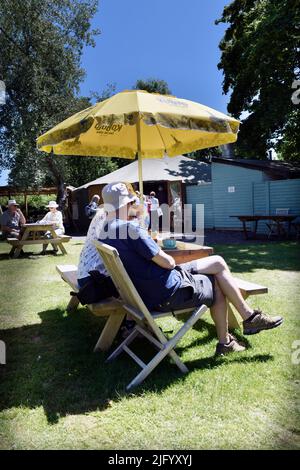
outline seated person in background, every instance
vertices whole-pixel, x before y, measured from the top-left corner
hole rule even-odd
[[[99,239],[104,223],[106,222],[107,214],[103,207],[98,207],[96,214],[92,220],[89,227],[83,248],[80,254],[77,277],[79,287],[84,286],[88,281],[90,277],[89,271],[98,271],[102,274],[109,276],[104,265],[101,257],[93,242]],[[130,183],[121,183],[127,188],[130,193],[134,195],[133,199],[137,204],[137,197]],[[136,210],[129,211],[129,217],[135,218],[138,211],[138,206],[136,206]]]
[[[90,277],[89,272],[97,270],[102,274],[108,275],[100,255],[95,246],[93,241],[98,239],[100,235],[103,225],[106,219],[106,212],[102,209],[98,208],[97,211],[90,224],[84,245],[80,255],[79,261],[77,278],[79,287],[84,286]]]
[[[101,257],[93,242],[95,240],[99,239],[101,231],[106,220],[107,214],[103,208],[98,208],[95,215],[92,220],[89,227],[84,245],[80,255],[78,267],[77,279],[79,287],[81,288],[90,281],[90,271],[97,271],[101,274],[109,276],[109,273],[107,272]],[[135,325],[135,322],[131,320],[130,315],[127,315],[125,320],[121,329],[121,335],[124,339],[130,332]]]
[[[218,341],[216,348],[216,355],[223,355],[233,352],[239,352],[245,350],[244,345],[240,344],[235,337],[228,333],[228,315],[227,302],[232,303],[243,319],[243,328],[244,334],[253,334],[279,326],[283,320],[280,316],[272,317],[257,310],[253,310],[243,297],[224,259],[220,256],[212,256],[176,266],[174,259],[163,251],[151,238],[145,230],[141,229],[138,225],[128,221],[129,211],[134,198],[123,183],[114,183],[104,186],[102,193],[105,209],[108,213],[107,220],[102,229],[99,240],[117,249],[127,272],[149,310],[170,311],[189,308],[195,308],[204,304],[210,308],[212,318],[216,326]]]
[[[22,212],[19,207],[19,206],[14,199],[8,201],[8,209],[2,214],[1,219],[1,230],[6,238],[10,237],[19,239],[20,237],[21,226],[27,222]]]
[[[57,211],[58,204],[54,201],[50,201],[48,205],[45,207],[49,208],[49,212],[37,223],[42,224],[52,224],[56,235],[59,236],[63,235],[65,232],[62,215],[61,211]],[[53,238],[50,232],[51,231],[47,231],[44,236],[44,238],[49,239]]]
[[[100,196],[96,194],[96,195],[93,196],[90,202],[85,208],[85,213],[88,218],[91,219],[95,216],[99,207]]]

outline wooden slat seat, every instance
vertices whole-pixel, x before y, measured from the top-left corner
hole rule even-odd
[[[48,243],[55,244],[66,243],[70,241],[72,237],[63,235],[59,237],[50,239],[44,239],[46,240],[40,239],[34,239],[36,240],[31,239],[23,240],[19,240],[15,238],[8,238],[6,239],[9,244],[15,247],[19,247],[21,246],[38,244],[40,245],[44,243],[45,244],[50,244]]]
[[[268,293],[268,288],[264,286],[238,278],[234,278],[237,284],[244,299],[246,299],[250,296],[255,295],[264,294]],[[228,304],[228,323],[230,329],[241,328],[241,324],[242,320],[238,312],[234,308],[231,304]]]
[[[244,294],[248,296],[250,295],[254,295],[268,293],[268,288],[264,286],[238,278],[235,278],[235,279],[242,294]]]
[[[76,292],[78,292],[79,288],[77,280],[77,266],[75,265],[57,265],[56,268],[57,271],[60,275],[63,280],[70,285],[71,288]]]
[[[27,224],[25,231],[22,236],[21,240],[12,237],[8,237],[6,241],[12,246],[10,253],[14,258],[18,258],[24,246],[35,245],[43,245],[43,252],[45,252],[48,244],[51,244],[54,250],[60,249],[63,254],[68,254],[63,244],[70,241],[72,237],[65,235],[57,236],[52,228],[50,231],[54,238],[46,239],[40,237],[42,236],[36,236],[41,232],[43,228],[47,228],[47,226],[40,225],[36,226],[35,224],[33,231],[31,225]]]

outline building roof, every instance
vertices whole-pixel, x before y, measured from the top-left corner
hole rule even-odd
[[[197,161],[181,155],[176,157],[165,157],[161,159],[143,159],[143,182],[156,181],[182,181],[185,183],[211,182],[211,165],[208,163]],[[119,181],[124,181],[132,183],[138,182],[138,162],[136,159],[135,161],[117,170],[83,185],[75,189],[75,191],[87,188],[94,185],[101,185]]]
[[[300,165],[298,164],[275,160],[257,160],[237,159],[217,157],[213,157],[211,162],[243,167],[260,171],[262,171],[267,174],[271,177],[275,179],[285,179],[300,178]]]

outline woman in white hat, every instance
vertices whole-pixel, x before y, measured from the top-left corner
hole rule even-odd
[[[49,208],[49,212],[45,215],[43,219],[38,222],[41,224],[52,224],[55,232],[57,236],[63,235],[65,231],[64,228],[62,215],[61,211],[57,210],[58,206],[58,204],[54,201],[50,201],[48,205],[45,207]],[[50,232],[46,232],[45,234],[45,238],[51,238],[51,234]]]

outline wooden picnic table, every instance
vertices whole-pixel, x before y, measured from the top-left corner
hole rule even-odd
[[[22,250],[24,245],[33,245],[38,244],[47,245],[50,243],[53,247],[58,246],[63,254],[68,254],[63,244],[64,243],[69,241],[71,237],[63,235],[64,236],[58,236],[55,232],[53,225],[51,224],[28,223],[22,225],[22,235],[20,239],[12,238],[7,238],[7,242],[12,245],[11,254],[14,258],[18,258]],[[52,237],[51,239],[44,239],[43,234],[48,231],[51,233]]]
[[[108,350],[111,346],[127,313],[118,300],[114,298],[109,298],[96,304],[87,305],[90,311],[97,316],[107,317],[105,325],[98,340],[94,350],[100,350],[104,351]],[[174,257],[177,264],[182,263],[209,256],[215,252],[212,247],[198,245],[194,243],[180,242],[177,241],[177,248],[167,250],[162,247],[164,251]],[[55,267],[64,281],[69,284],[73,291],[78,292],[79,287],[77,283],[77,266],[73,265],[59,265]],[[267,287],[252,283],[245,280],[235,278],[242,295],[245,299],[251,295],[266,294],[268,291]],[[228,302],[228,319],[230,328],[240,328],[241,318]],[[71,296],[67,309],[68,312],[74,312],[77,308],[79,304],[79,299],[75,296]],[[158,241],[159,245],[162,246],[162,242]]]
[[[163,251],[172,256],[177,264],[185,263],[191,261],[211,255],[214,251],[212,247],[204,246],[193,243],[188,242],[176,241],[176,248],[168,249],[164,248],[161,239],[158,243],[163,250]]]
[[[106,351],[110,348],[114,340],[117,335],[122,322],[128,312],[124,309],[119,301],[113,298],[109,298],[96,304],[87,305],[88,308],[94,315],[107,317],[107,320],[95,347],[95,351],[98,350]],[[165,252],[173,256],[177,264],[183,263],[208,256],[213,253],[213,247],[201,246],[194,243],[178,242],[177,240],[177,246],[175,249],[167,250],[162,247],[162,242],[158,241],[159,245],[163,248]],[[78,292],[79,288],[77,281],[77,266],[73,265],[57,265],[56,268],[63,280],[69,284],[73,291]],[[75,296],[71,296],[67,309],[68,312],[74,312],[77,308],[79,304],[79,299]]]
[[[292,221],[298,216],[294,215],[231,215],[230,218],[238,218],[242,222],[244,234],[246,239],[249,239],[248,235],[247,226],[247,222],[254,222],[254,238],[256,238],[258,223],[260,221],[271,221],[277,224],[277,233],[279,238],[281,234],[282,223],[288,223],[288,235],[289,237]]]

